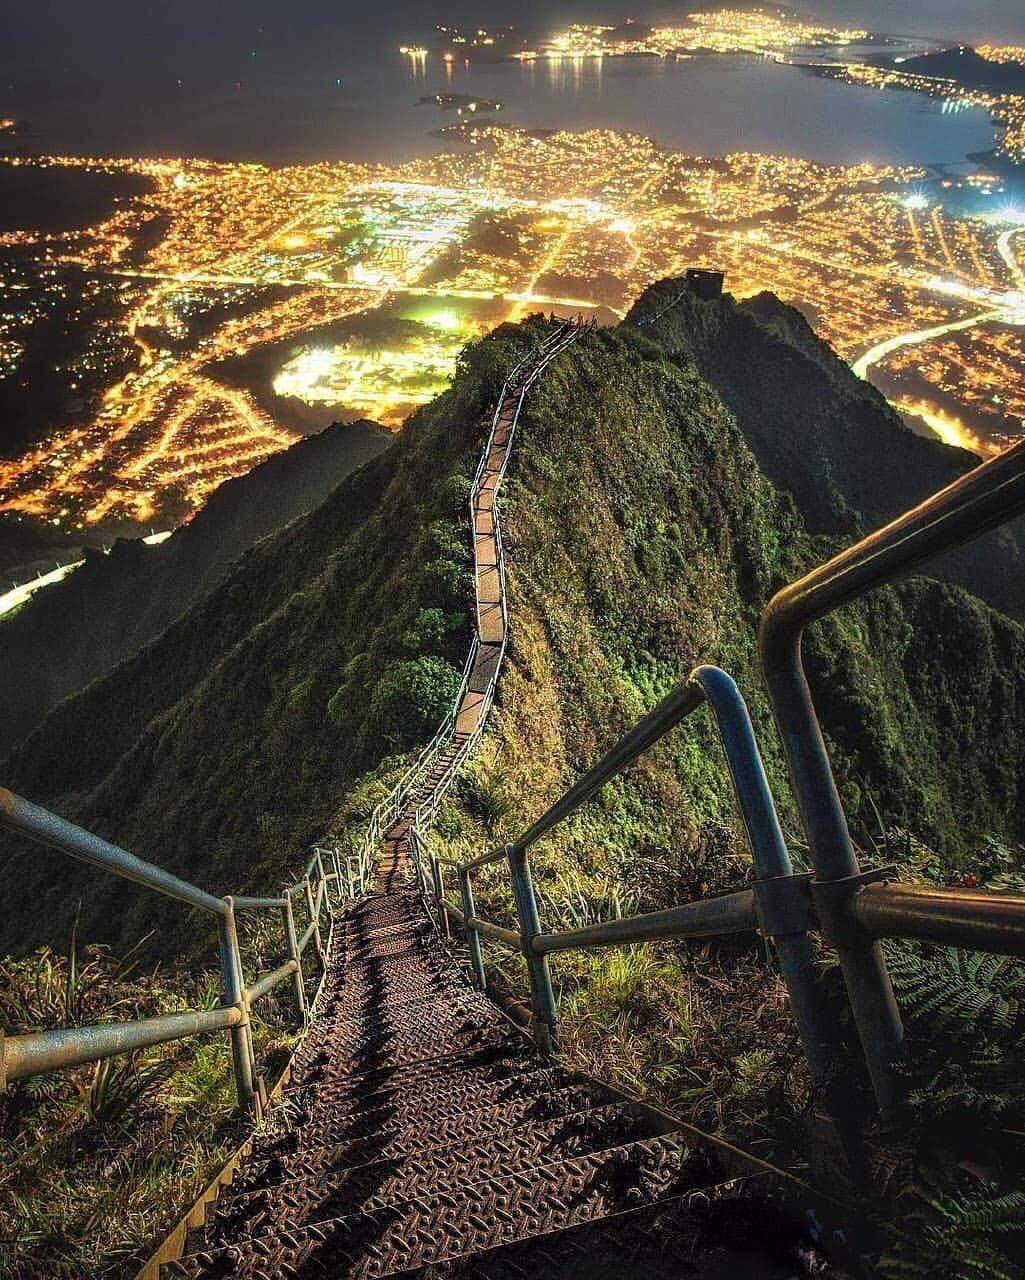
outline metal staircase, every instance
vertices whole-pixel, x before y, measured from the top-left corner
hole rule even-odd
[[[902,1029],[877,940],[905,936],[1025,956],[1025,896],[896,884],[892,868],[861,871],[849,839],[799,656],[802,628],[849,600],[1025,509],[1025,443],[1010,450],[776,595],[763,620],[762,660],[812,851],[814,873],[794,874],[742,697],[728,674],[700,666],[569,788],[516,842],[456,865],[461,905],[446,897],[444,861],[426,845],[434,812],[483,733],[509,638],[504,559],[497,499],[525,396],[550,363],[580,335],[580,326],[559,324],[515,367],[500,395],[470,495],[477,623],[458,695],[438,733],[374,812],[357,855],[335,848],[315,850],[299,880],[276,897],[220,899],[0,788],[0,823],[95,867],[170,897],[216,920],[222,959],[222,1006],[127,1023],[0,1036],[0,1084],[213,1030],[230,1034],[240,1106],[259,1122],[237,1156],[142,1270],[139,1276],[341,1279],[374,1277],[463,1278],[780,1277],[830,1274],[792,1215],[823,1204],[795,1179],[556,1061],[556,1010],[547,961],[558,951],[757,931],[771,943],[821,1099],[835,1119],[843,1114],[843,1055],[835,1011],[823,1004],[809,933],[817,932],[840,953],[848,998],[881,1111],[899,1106]],[[733,893],[562,932],[542,932],[529,867],[530,848],[653,744],[702,707],[714,717],[753,857],[752,883]],[[301,1016],[307,1013],[302,957],[311,948],[323,967],[320,991],[278,1107],[269,1110],[249,1030],[250,1007],[279,985],[292,983]],[[518,1028],[485,994],[482,938],[513,949],[524,958],[531,989],[530,1027]],[[237,912],[279,914],[287,960],[246,986],[236,932]],[[507,862],[518,927],[508,929],[476,914],[471,879],[482,867]],[[472,985],[444,943],[454,921],[466,937]]]
[[[762,1194],[769,1175],[755,1165],[740,1177],[719,1167],[712,1152],[657,1114],[542,1056],[484,995],[469,986],[425,913],[419,895],[400,892],[368,895],[335,920],[335,941],[318,1019],[303,1045],[285,1101],[256,1139],[245,1165],[183,1257],[161,1273],[187,1280],[269,1280],[297,1276],[310,1280],[417,1275],[483,1277],[595,1275],[788,1277],[797,1274],[799,1234],[774,1221],[778,1258],[755,1252],[724,1243],[719,1225],[726,1202],[744,1202],[743,1216],[770,1217]]]
[[[376,813],[368,838],[376,841],[376,892],[359,900],[336,922],[319,1015],[298,1057],[284,1105],[252,1146],[246,1163],[182,1258],[164,1270],[184,1280],[230,1276],[262,1280],[279,1277],[510,1276],[530,1271],[564,1276],[566,1267],[591,1266],[598,1236],[605,1255],[614,1237],[617,1274],[715,1274],[736,1252],[701,1235],[699,1206],[750,1196],[767,1174],[753,1162],[739,1174],[717,1167],[710,1145],[684,1136],[680,1125],[549,1059],[461,974],[410,881],[423,870],[418,848],[443,795],[480,738],[504,654],[508,627],[500,524],[494,504],[526,392],[549,362],[578,336],[577,327],[562,324],[514,372],[502,390],[471,494],[478,627],[454,709],[433,742]],[[760,1253],[743,1256],[743,1274],[755,1277],[793,1276],[792,1258],[779,1267]],[[801,1233],[781,1231],[795,1245]]]

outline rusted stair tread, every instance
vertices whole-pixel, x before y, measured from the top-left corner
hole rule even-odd
[[[348,1110],[369,1110],[390,1103],[401,1112],[434,1114],[468,1104],[476,1096],[488,1096],[541,1076],[552,1078],[552,1072],[562,1072],[563,1076],[571,1077],[575,1074],[566,1067],[542,1066],[532,1057],[503,1060],[489,1066],[469,1067],[462,1062],[446,1071],[431,1070],[427,1075],[396,1077],[385,1075],[369,1082],[373,1087],[353,1090],[350,1078],[344,1075],[322,1074],[315,1080],[289,1088],[284,1095],[288,1099],[295,1097],[301,1101],[303,1094],[315,1088],[333,1106]]]
[[[461,1032],[492,1025],[493,1021],[472,1002],[454,1001],[450,1004],[443,999],[417,1001],[420,1014],[417,1018],[397,1022],[386,1012],[366,1011],[362,1014],[335,1019],[325,1025],[323,1038],[318,1038],[317,1044],[329,1037],[334,1045],[351,1054],[370,1044],[380,1044],[387,1040],[394,1040],[431,1030],[438,1034],[449,1031]]]
[[[345,1024],[365,1028],[372,1019],[389,1019],[393,1024],[397,1017],[412,1023],[425,1011],[438,1004],[447,1005],[452,1011],[456,1009],[494,1016],[494,1011],[485,1005],[485,998],[467,986],[453,990],[443,970],[436,975],[437,983],[434,988],[414,995],[396,996],[388,1002],[388,1008],[382,1008],[374,1001],[366,998],[353,1002],[341,998],[344,993],[339,992],[339,1000],[329,1003],[325,1001],[323,1008],[325,1016],[324,1026],[341,1030]],[[366,988],[371,995],[374,988]]]
[[[706,1166],[705,1157],[671,1135],[635,1141],[595,1154],[585,1155],[479,1182],[464,1193],[439,1192],[366,1212],[353,1213],[307,1227],[274,1229],[238,1244],[188,1255],[167,1269],[170,1275],[186,1278],[233,1276],[238,1280],[268,1280],[272,1277],[300,1275],[306,1280],[371,1280],[406,1268],[438,1263],[600,1218],[622,1210],[675,1197],[694,1186]]]
[[[428,1001],[450,996],[453,1001],[480,1011],[486,1007],[469,995],[470,988],[459,981],[459,976],[453,969],[451,958],[444,958],[440,952],[435,963],[421,968],[401,967],[390,972],[383,966],[377,966],[375,974],[365,974],[350,966],[341,979],[344,985],[330,1002],[330,1023],[335,1025],[345,1021],[355,1021],[362,1015],[372,1011],[371,1004],[379,1005],[383,996],[394,1002],[413,1005],[416,1000]],[[499,1020],[493,1008],[487,1011],[495,1022]],[[409,1019],[415,1019],[415,1008],[408,1011]],[[323,1007],[326,1015],[329,1006],[326,1000]]]
[[[445,1032],[445,1044],[451,1049],[482,1047],[486,1045],[500,1046],[509,1042],[512,1034],[508,1029],[482,1024],[445,1023],[439,1018],[439,1025],[435,1027],[384,1029],[374,1031],[361,1038],[339,1039],[332,1050],[339,1065],[346,1064],[356,1070],[361,1060],[373,1059],[363,1068],[369,1070],[371,1066],[397,1065],[414,1057],[422,1059],[429,1057],[431,1048],[437,1046],[439,1033]]]
[[[443,1188],[446,1196],[464,1195],[471,1199],[476,1188],[485,1190],[517,1173],[539,1170],[585,1156],[596,1156],[657,1135],[638,1117],[628,1124],[612,1123],[606,1114],[598,1121],[593,1110],[542,1130],[529,1145],[496,1143],[466,1154],[454,1165],[450,1149],[440,1148],[411,1159],[391,1157],[360,1166],[332,1168],[312,1177],[282,1177],[269,1186],[221,1198],[206,1226],[203,1247],[209,1249],[230,1245],[232,1235],[256,1235],[265,1230],[292,1229],[352,1214],[356,1207],[361,1214],[423,1200],[426,1188]]]
[[[337,1050],[337,1061],[355,1072],[362,1071],[415,1059],[429,1061],[432,1049],[437,1049],[437,1036],[426,1027],[414,1032],[393,1036],[375,1036],[344,1046],[344,1052]],[[448,1035],[447,1048],[452,1051],[504,1046],[515,1041],[516,1033],[507,1028],[484,1025]]]
[[[340,983],[346,984],[337,991],[337,999],[333,1001],[333,1007],[351,1012],[363,1007],[368,998],[379,998],[385,986],[389,996],[400,998],[404,993],[426,995],[440,983],[450,981],[447,970],[441,963],[440,954],[432,950],[429,957],[435,962],[418,967],[406,966],[386,966],[382,963],[375,965],[375,972],[365,972],[367,957],[352,957],[338,976]]]
[[[342,1081],[352,1092],[357,1093],[364,1089],[379,1091],[384,1086],[398,1088],[443,1088],[456,1079],[471,1079],[488,1072],[506,1069],[518,1071],[522,1066],[535,1070],[539,1061],[535,1052],[523,1041],[506,1046],[488,1047],[473,1051],[454,1051],[443,1046],[427,1060],[410,1061],[397,1065],[385,1065],[360,1074],[346,1073]]]
[[[489,1135],[504,1127],[529,1125],[532,1121],[550,1119],[613,1100],[610,1092],[586,1085],[572,1085],[522,1101],[497,1103],[463,1112],[451,1117],[416,1125],[405,1124],[400,1121],[360,1126],[358,1118],[329,1114],[278,1134],[270,1130],[257,1136],[252,1149],[257,1156],[295,1150],[309,1146],[335,1146],[376,1144],[378,1155],[418,1152],[439,1144],[450,1143],[457,1145],[472,1140],[486,1141]]]
[[[791,1280],[812,1274],[824,1280],[832,1274],[815,1254],[801,1223],[775,1206],[758,1177],[694,1189],[672,1198],[484,1252],[455,1262],[393,1273],[388,1280],[685,1280]]]
[[[484,1084],[477,1084],[459,1089],[451,1088],[443,1094],[397,1098],[392,1095],[365,1103],[340,1099],[328,1089],[311,1087],[291,1096],[290,1124],[298,1126],[315,1119],[318,1114],[329,1110],[332,1118],[344,1118],[378,1132],[391,1132],[396,1126],[417,1127],[449,1120],[485,1107],[524,1102],[561,1089],[587,1083],[582,1074],[562,1067],[554,1067]]]
[[[367,1159],[357,1159],[359,1152],[351,1146],[331,1145],[271,1156],[243,1166],[226,1195],[240,1195],[283,1181],[304,1180],[316,1182],[336,1174],[351,1173],[370,1166],[384,1168],[398,1162],[401,1167],[419,1167],[429,1161],[445,1172],[497,1154],[511,1169],[540,1161],[549,1143],[562,1142],[568,1145],[567,1155],[574,1154],[575,1133],[587,1134],[586,1125],[600,1126],[612,1133],[621,1133],[624,1141],[638,1136],[655,1136],[650,1117],[633,1103],[617,1102],[587,1107],[524,1127],[519,1125],[504,1129],[496,1129],[487,1142],[460,1154],[446,1140],[417,1152],[382,1155],[368,1147]]]

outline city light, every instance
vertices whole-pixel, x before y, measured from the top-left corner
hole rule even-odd
[[[964,424],[964,443],[1016,439],[1025,410],[1024,209],[1005,195],[993,201],[992,218],[960,213],[925,192],[921,168],[867,164],[827,166],[793,157],[738,153],[712,160],[666,151],[647,138],[610,130],[532,135],[493,126],[479,114],[459,127],[470,146],[389,168],[333,163],[287,168],[209,162],[13,156],[3,163],[146,178],[145,193],[124,201],[97,225],[53,236],[23,231],[0,233],[24,265],[0,280],[19,304],[0,314],[0,370],[17,371],[35,324],[58,310],[85,325],[81,352],[66,362],[71,409],[47,438],[22,454],[0,460],[0,512],[66,531],[187,518],[217,485],[293,442],[297,433],[264,390],[341,415],[355,412],[397,428],[410,411],[447,385],[464,342],[481,328],[541,310],[619,317],[651,282],[702,264],[726,271],[731,292],[740,299],[767,289],[806,311],[820,335],[895,399],[928,401],[948,424]],[[966,194],[1001,193],[1001,179],[981,162],[955,182]],[[392,329],[390,316],[409,317],[420,330]],[[156,217],[165,230],[154,244],[143,236]]]
[[[450,331],[458,330],[461,325],[460,317],[454,311],[445,310],[432,313],[425,318],[425,323],[432,327]]]

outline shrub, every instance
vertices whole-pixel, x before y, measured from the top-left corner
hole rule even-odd
[[[408,652],[417,653],[440,648],[450,623],[442,610],[437,608],[428,608],[420,610],[412,625],[402,635],[402,645]]]
[[[422,656],[416,659],[394,662],[385,670],[372,695],[368,723],[381,738],[400,747],[407,747],[423,740],[446,715],[457,695],[460,684],[460,674],[451,664],[440,658],[432,656]]]

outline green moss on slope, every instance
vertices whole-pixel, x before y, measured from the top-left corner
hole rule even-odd
[[[266,888],[280,880],[301,845],[365,811],[406,752],[429,737],[462,663],[470,628],[466,495],[503,374],[537,331],[529,325],[504,329],[467,352],[452,389],[416,415],[396,447],[345,481],[319,509],[256,547],[217,590],[145,651],[61,707],[8,762],[3,774],[13,787],[216,890]],[[805,533],[798,511],[766,480],[731,413],[696,366],[626,326],[587,334],[558,359],[532,393],[520,427],[505,498],[513,644],[487,746],[515,804],[482,806],[512,829],[534,814],[697,662],[714,661],[731,671],[748,697],[784,816],[792,815],[779,752],[755,664],[758,612],[776,587],[830,551]],[[883,593],[813,631],[807,662],[855,820],[879,811],[955,853],[988,831],[1017,835],[1021,809],[1024,631],[960,590],[922,579]],[[729,884],[745,874],[729,790],[708,717],[700,714],[655,749],[558,837],[582,867],[641,888],[646,902]],[[55,856],[10,852],[6,869],[24,885],[31,910],[4,921],[0,946],[27,947],[62,931],[81,894],[87,933],[135,937],[155,920],[146,896],[95,885],[73,866],[52,881]],[[477,820],[452,813],[450,835],[485,839]],[[177,927],[161,936],[171,949],[184,937],[176,912]]]

